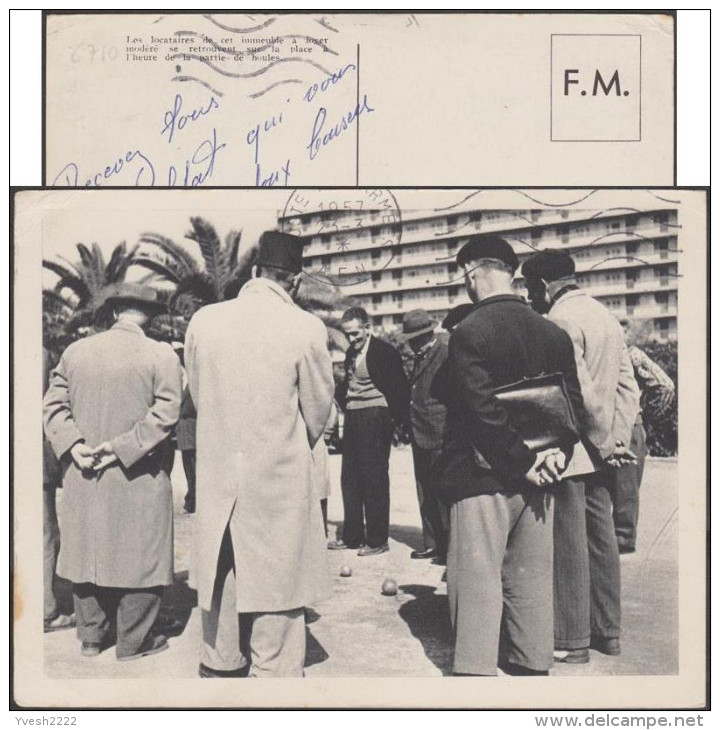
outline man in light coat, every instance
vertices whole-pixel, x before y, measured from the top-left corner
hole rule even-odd
[[[302,267],[302,239],[281,233],[268,231],[260,237],[258,262],[252,280],[243,287],[236,299],[203,308],[195,314],[188,329],[185,355],[190,391],[197,410],[197,504],[192,571],[202,615],[203,643],[199,676],[302,677],[305,654],[304,607],[330,596],[330,583],[321,510],[312,479],[312,449],[322,433],[329,416],[333,397],[332,367],[323,322],[294,305]]]
[[[45,433],[57,457],[65,463],[60,527],[62,536],[57,573],[72,582],[78,634],[83,656],[96,656],[106,646],[116,622],[118,660],[133,659],[168,649],[167,640],[150,632],[159,611],[164,586],[173,583],[173,546],[172,495],[169,471],[172,456],[170,436],[179,415],[181,391],[181,367],[170,346],[146,338],[143,329],[160,307],[155,290],[136,284],[121,284],[111,290],[104,302],[114,309],[117,321],[111,329],[71,344],[65,351],[52,374],[43,404]]]
[[[581,290],[576,282],[574,260],[565,252],[545,251],[534,255],[523,264],[522,271],[533,307],[566,331],[573,341],[578,374],[585,410],[581,426],[587,451],[578,448],[564,478],[555,493],[554,562],[554,606],[556,661],[571,663],[589,662],[589,648],[611,655],[620,654],[621,606],[619,553],[614,531],[611,494],[615,477],[613,469],[634,459],[629,447],[633,428],[639,409],[639,393],[621,327],[605,306]],[[585,464],[580,463],[578,452],[585,454]]]

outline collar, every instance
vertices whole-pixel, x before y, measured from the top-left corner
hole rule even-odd
[[[372,340],[372,334],[369,334],[363,346],[358,354],[359,355],[366,356],[370,343],[371,338]]]
[[[567,287],[557,292],[552,302],[551,309],[561,302],[573,299],[579,296],[585,296],[585,292],[579,288],[569,288]]]
[[[294,306],[294,301],[290,296],[280,285],[273,281],[264,277],[258,277],[247,282],[241,289],[238,296],[244,293],[255,293],[268,292],[278,296],[285,302]]]
[[[119,320],[110,328],[113,330],[120,330],[130,332],[144,336],[145,336],[145,332],[141,327],[134,323],[124,320]]]
[[[420,349],[416,355],[415,354],[416,359],[420,359],[426,356],[429,351],[437,344],[437,337],[433,337],[433,339],[427,343]]]
[[[520,303],[526,305],[527,303],[524,298],[519,295],[513,294],[498,294],[486,298],[477,303],[474,308],[473,311],[486,305],[504,301]]]

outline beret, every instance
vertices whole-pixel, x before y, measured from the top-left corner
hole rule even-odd
[[[572,257],[568,254],[562,251],[552,251],[549,250],[536,253],[525,261],[522,266],[522,275],[526,278],[542,279],[547,282],[574,276],[575,272],[575,263]]]
[[[481,259],[493,259],[501,261],[508,265],[514,273],[520,265],[517,256],[511,245],[505,239],[492,235],[474,235],[461,247],[457,254],[456,259],[458,265],[463,266],[467,263]]]

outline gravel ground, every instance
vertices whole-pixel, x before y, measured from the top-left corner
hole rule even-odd
[[[335,585],[332,598],[308,610],[306,675],[314,677],[441,676],[451,672],[452,646],[443,567],[428,561],[411,560],[409,554],[422,543],[410,449],[395,449],[391,459],[391,520],[389,553],[369,558],[359,558],[351,551],[333,551],[328,554]],[[610,658],[592,651],[592,661],[585,665],[559,665],[551,672],[556,675],[617,675],[672,674],[677,672],[678,601],[677,466],[675,460],[648,459],[643,483],[638,548],[634,555],[622,556],[623,604],[622,655]],[[117,662],[111,649],[92,659],[82,658],[73,630],[45,635],[45,672],[52,677],[196,677],[199,659],[200,625],[195,593],[187,587],[190,536],[193,516],[180,513],[185,485],[179,454],[173,474],[175,501],[175,584],[167,591],[161,616],[170,637],[171,650],[133,662]],[[331,456],[332,490],[328,508],[332,534],[343,518],[340,491],[340,456]],[[381,582],[390,576],[400,586],[397,596],[388,597],[381,594]],[[354,573],[348,579],[339,575],[341,565],[348,565]],[[64,585],[64,602],[70,597]]]

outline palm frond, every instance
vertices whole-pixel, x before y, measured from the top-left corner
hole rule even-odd
[[[179,272],[179,278],[188,275],[199,273],[200,269],[198,263],[186,247],[177,243],[171,239],[160,234],[152,233],[143,233],[138,240],[142,244],[147,244],[158,249],[164,253],[174,262],[175,266],[174,271]],[[142,256],[147,255],[143,252]]]
[[[224,264],[223,248],[215,228],[201,217],[191,217],[192,230],[187,233],[186,237],[198,243],[205,265],[205,270],[211,281],[215,290],[215,301],[221,301],[224,287],[228,276],[223,264]]]

